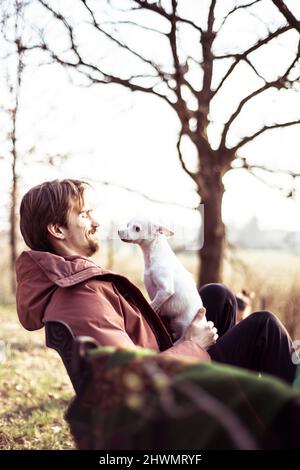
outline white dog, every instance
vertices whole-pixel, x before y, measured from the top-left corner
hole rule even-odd
[[[168,317],[171,327],[173,339],[178,340],[184,333],[203,304],[192,275],[184,268],[175,255],[168,243],[166,237],[175,234],[166,228],[158,225],[145,218],[133,218],[127,225],[127,229],[117,231],[122,241],[138,244],[141,248],[143,252],[145,265],[144,278],[144,283],[150,298],[152,307],[159,315]],[[207,322],[205,315],[201,321],[205,325]]]

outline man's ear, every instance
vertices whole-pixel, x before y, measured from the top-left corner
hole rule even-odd
[[[161,226],[160,225],[158,229],[159,233],[163,234],[167,236],[173,236],[174,234],[174,232],[165,227]]]
[[[58,239],[62,240],[66,237],[65,236],[61,227],[57,224],[48,224],[47,227],[48,232],[55,238]]]

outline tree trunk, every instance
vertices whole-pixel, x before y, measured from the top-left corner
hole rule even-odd
[[[15,164],[16,162],[14,157],[13,172],[13,177],[11,193],[11,197],[10,220],[10,234],[9,238],[10,242],[10,260],[11,282],[11,290],[14,295],[16,291],[15,265],[17,254],[17,233],[16,226],[17,222],[16,218],[17,218],[16,214],[17,200],[17,178],[15,172]]]
[[[15,8],[16,6],[15,33],[15,43],[17,54],[17,67],[16,84],[9,84],[10,91],[14,101],[14,104],[10,112],[12,123],[11,139],[12,173],[11,203],[10,214],[10,257],[11,279],[11,290],[14,295],[16,292],[15,266],[17,255],[17,214],[16,214],[18,190],[17,161],[19,157],[17,147],[17,122],[19,111],[19,102],[23,68],[23,63],[22,58],[23,52],[21,39],[18,35],[18,26],[21,12],[20,7],[22,7],[21,3],[16,2]]]
[[[224,188],[221,175],[214,172],[214,176],[205,181],[206,188],[203,192],[203,187],[198,190],[201,198],[201,201],[204,206],[203,215],[204,232],[203,247],[199,249],[200,266],[198,284],[200,286],[208,283],[221,282],[223,273],[223,260],[225,241],[225,227],[223,222],[221,213]]]

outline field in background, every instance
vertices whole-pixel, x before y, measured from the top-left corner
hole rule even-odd
[[[44,331],[27,332],[18,323],[14,305],[4,305],[13,300],[9,291],[9,274],[7,260],[3,251],[0,282],[0,316],[1,320],[0,339],[5,342],[7,359],[5,363],[0,363],[0,449],[73,449],[74,444],[63,416],[70,400],[74,393],[60,359],[55,352],[46,348],[44,340]],[[276,312],[283,321],[294,339],[300,339],[300,256],[281,252],[232,250],[226,255],[224,283],[236,292],[244,288],[255,292],[254,309],[267,309]],[[138,248],[134,246],[127,246],[114,255],[103,247],[98,261],[103,266],[126,275],[144,291],[142,283],[143,269],[143,260]],[[178,255],[189,270],[195,274],[197,270],[197,259],[191,252]]]
[[[231,252],[225,264],[225,283],[229,285],[235,292],[244,288],[254,292],[255,296],[253,303],[253,310],[260,310],[265,309],[273,311],[282,320],[293,339],[300,339],[300,258],[299,254],[286,253],[281,251],[255,250]]]

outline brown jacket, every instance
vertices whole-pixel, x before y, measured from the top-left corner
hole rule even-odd
[[[34,251],[28,251],[21,254],[16,262],[17,284],[17,310],[20,322],[27,330],[36,330],[42,328],[45,321],[50,320],[63,320],[69,325],[76,336],[81,335],[91,336],[102,346],[112,346],[133,348],[139,346],[163,352],[166,354],[191,356],[200,360],[210,360],[208,353],[191,341],[184,341],[179,344],[173,345],[171,337],[161,319],[153,310],[138,288],[125,277],[103,269],[90,260],[77,256],[63,257],[46,252]]]

